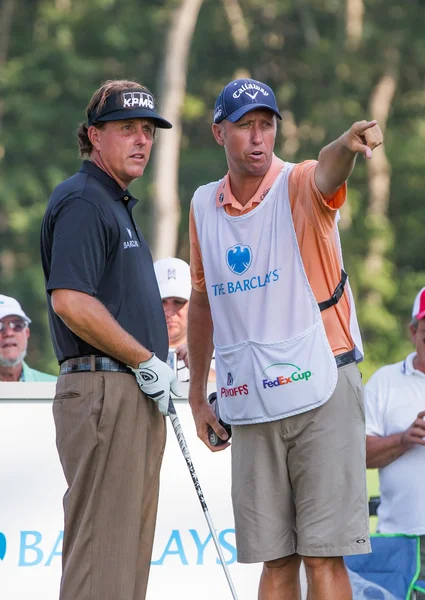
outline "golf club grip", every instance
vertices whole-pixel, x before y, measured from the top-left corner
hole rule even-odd
[[[169,415],[179,444],[179,445],[184,457],[197,493],[201,505],[204,512],[208,511],[207,505],[204,498],[202,490],[193,465],[185,438],[173,403],[170,397]],[[171,405],[173,412],[170,411]]]

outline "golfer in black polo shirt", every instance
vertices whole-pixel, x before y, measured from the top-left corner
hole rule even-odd
[[[46,284],[50,327],[55,353],[61,366],[53,407],[58,451],[68,485],[64,500],[65,524],[63,547],[63,569],[60,600],[140,600],[145,599],[156,519],[160,469],[165,443],[165,422],[170,392],[180,395],[174,373],[165,363],[168,350],[167,330],[150,251],[132,216],[132,210],[137,201],[127,190],[128,185],[143,174],[149,158],[156,127],[170,128],[171,124],[155,112],[153,96],[148,89],[132,81],[107,81],[94,94],[87,107],[87,122],[79,126],[78,139],[81,157],[88,156],[78,173],[55,188],[48,204],[41,230],[41,252]]]

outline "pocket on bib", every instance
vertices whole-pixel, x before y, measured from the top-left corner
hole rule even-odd
[[[318,324],[302,335],[279,343],[266,344],[251,341],[235,346],[216,349],[217,377],[217,393],[219,398],[221,414],[233,423],[270,421],[302,412],[319,406],[329,398],[335,389],[337,378],[337,370],[335,361],[326,338]]]

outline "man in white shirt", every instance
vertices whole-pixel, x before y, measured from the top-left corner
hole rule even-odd
[[[187,332],[188,310],[191,288],[190,266],[186,262],[178,258],[168,257],[155,262],[154,267],[161,296],[167,325],[169,344],[168,364],[176,371],[178,380],[184,382],[189,381],[189,369],[187,343]],[[215,381],[215,360],[213,356],[208,381]]]
[[[417,294],[413,307],[410,329],[415,351],[407,356],[404,361],[383,367],[372,376],[365,387],[366,439],[367,468],[379,468],[381,503],[378,509],[378,530],[383,533],[415,534],[421,536],[421,557],[422,567],[419,579],[425,579],[425,516],[421,477],[425,464],[425,287]]]

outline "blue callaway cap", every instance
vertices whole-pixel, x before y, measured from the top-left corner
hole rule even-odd
[[[253,79],[239,79],[233,81],[226,85],[216,100],[214,108],[214,123],[219,123],[225,119],[227,119],[232,122],[236,122],[248,112],[256,109],[263,108],[269,109],[280,119],[282,119],[276,101],[274,93],[269,86]]]
[[[88,114],[88,126],[95,124],[93,123],[111,121],[124,120],[136,118],[146,118],[153,119],[157,127],[169,129],[173,126],[166,120],[155,112],[153,96],[148,92],[140,88],[136,88],[123,91],[117,92],[108,96],[103,106],[99,110],[99,106]]]

